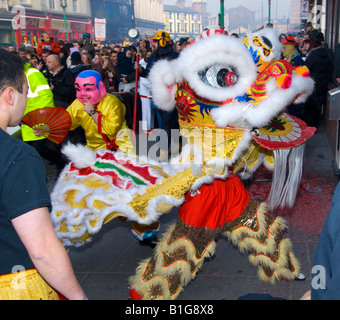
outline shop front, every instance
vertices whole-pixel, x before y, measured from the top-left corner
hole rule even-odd
[[[60,40],[66,41],[77,40],[81,40],[84,33],[89,33],[92,37],[93,33],[92,18],[83,18],[68,16],[66,20],[66,26],[65,24],[64,15],[39,14],[33,14],[27,13],[25,18],[26,20],[25,28],[23,28],[16,30],[15,35],[16,42],[18,47],[22,46],[24,44],[29,44],[36,47],[40,41],[41,32],[45,30],[49,32],[55,41]]]

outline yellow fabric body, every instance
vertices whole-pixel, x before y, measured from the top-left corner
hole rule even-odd
[[[131,130],[126,126],[125,115],[126,112],[124,104],[117,98],[111,94],[107,93],[103,100],[97,105],[97,111],[101,113],[102,117],[101,122],[102,133],[106,135],[110,141],[116,139],[116,143],[122,151],[131,154],[135,154],[136,152],[131,137]],[[92,118],[83,109],[83,105],[77,98],[67,109],[71,116],[72,122],[71,130],[73,130],[80,126],[85,130],[85,135],[87,143],[86,146],[92,150],[105,149],[106,147],[106,143],[102,136],[102,134],[98,132],[98,127]]]
[[[56,291],[53,290],[44,280],[39,274],[36,269],[30,269],[22,272],[3,275],[0,276],[0,300],[59,300],[59,297]]]

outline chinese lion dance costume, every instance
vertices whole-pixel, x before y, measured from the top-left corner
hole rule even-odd
[[[215,238],[222,233],[243,252],[249,254],[249,262],[258,268],[258,274],[261,279],[272,283],[279,279],[294,279],[299,275],[300,265],[293,252],[291,241],[281,235],[286,227],[284,218],[274,216],[271,212],[278,206],[293,206],[302,171],[304,142],[315,133],[315,128],[307,127],[303,121],[283,112],[288,104],[304,102],[313,89],[314,84],[306,67],[292,68],[290,64],[280,59],[281,45],[274,30],[262,29],[240,39],[227,36],[219,31],[209,30],[183,51],[177,59],[156,62],[150,73],[153,99],[158,107],[167,111],[177,107],[181,134],[185,142],[180,153],[169,162],[156,162],[149,159],[106,150],[93,151],[77,146],[70,146],[64,150],[71,160],[59,179],[52,194],[53,208],[52,217],[58,236],[66,246],[83,245],[106,223],[118,216],[125,217],[146,228],[139,233],[147,233],[147,226],[157,221],[161,215],[167,213],[175,206],[179,206],[178,221],[168,229],[155,247],[153,256],[140,263],[134,276],[130,277],[130,297],[134,299],[175,299],[201,268],[205,259],[215,253]],[[238,176],[248,179],[261,164],[273,171],[272,189],[267,202],[259,203],[252,199]]]

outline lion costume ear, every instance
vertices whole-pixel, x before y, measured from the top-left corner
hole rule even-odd
[[[180,70],[178,66],[176,66],[176,60],[169,61],[167,60],[162,60],[155,63],[152,68],[149,75],[149,79],[151,83],[152,98],[154,102],[158,108],[166,111],[170,111],[175,108],[175,96],[177,88],[177,84],[182,82],[183,80],[182,76],[175,70]]]

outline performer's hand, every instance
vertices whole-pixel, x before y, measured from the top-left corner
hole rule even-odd
[[[39,130],[35,128],[33,128],[33,132],[37,137],[41,137],[42,136],[42,132]]]
[[[84,99],[85,101],[83,105],[83,110],[88,113],[92,110],[96,109],[95,108],[95,107],[88,99]]]
[[[141,65],[142,64],[140,64],[136,62],[135,61],[134,66],[135,70],[139,69],[139,72],[142,72],[142,68],[143,69]]]

